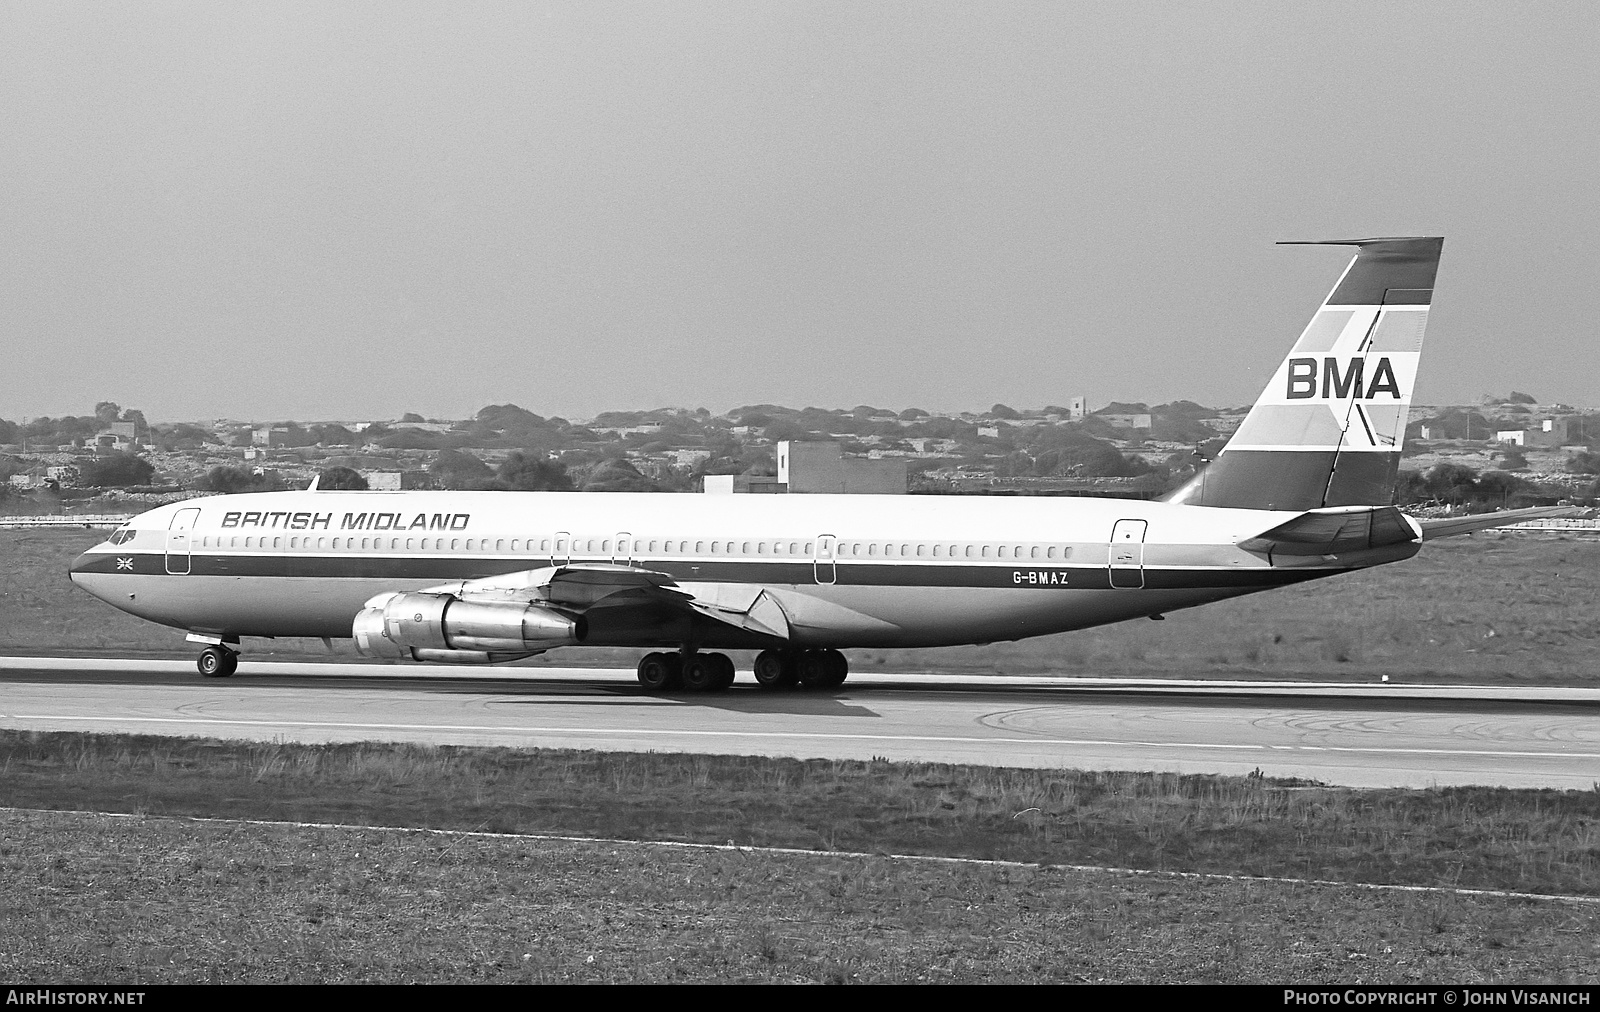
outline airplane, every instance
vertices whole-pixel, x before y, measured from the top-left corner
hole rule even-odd
[[[350,638],[365,658],[490,665],[580,645],[640,648],[637,679],[648,692],[728,689],[737,674],[724,650],[757,650],[752,675],[763,687],[828,689],[845,682],[849,648],[930,647],[1012,640],[1141,618],[1410,558],[1430,539],[1574,511],[1554,506],[1434,520],[1411,518],[1393,504],[1393,491],[1443,238],[1392,237],[1329,241],[1357,252],[1239,427],[1212,463],[1164,501],[1093,498],[829,495],[721,496],[615,493],[308,490],[219,496],[173,503],[139,515],[73,562],[70,577],[82,589],[127,613],[183,630],[200,645],[199,674],[225,677],[236,670],[240,637]]]

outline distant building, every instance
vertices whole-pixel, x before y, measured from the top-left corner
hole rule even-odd
[[[1562,418],[1544,419],[1531,427],[1520,429],[1496,430],[1494,440],[1505,444],[1536,448],[1556,448],[1566,445],[1586,442],[1584,429],[1586,420],[1582,415]]]
[[[1067,405],[1070,419],[1081,419],[1085,417],[1087,413],[1086,402],[1086,397],[1080,395],[1070,398]]]
[[[261,426],[252,431],[252,444],[261,447],[274,447],[288,445],[290,429],[285,426]]]
[[[598,433],[609,433],[621,437],[625,437],[629,435],[648,435],[659,434],[662,429],[662,425],[658,423],[645,423],[640,425],[628,426],[590,426],[591,431]]]
[[[392,491],[422,489],[432,488],[432,480],[428,472],[420,470],[396,471],[362,470],[360,473],[367,482],[369,490],[382,491]]]
[[[385,427],[391,430],[412,430],[436,433],[446,433],[452,430],[452,425],[446,423],[428,422],[411,422],[401,421],[386,423]]]
[[[739,475],[704,475],[702,488],[704,493],[725,495],[738,494],[785,494],[788,490],[786,485],[774,476]]]
[[[1153,425],[1153,416],[1148,413],[1127,414],[1117,413],[1106,414],[1102,413],[1095,416],[1115,428],[1133,430],[1150,430]]]
[[[681,449],[668,452],[667,456],[674,467],[692,467],[711,458],[712,454],[710,450],[704,449]]]
[[[140,441],[136,431],[136,422],[114,422],[102,429],[96,434],[93,445],[96,450],[102,452],[126,452],[139,445]]]

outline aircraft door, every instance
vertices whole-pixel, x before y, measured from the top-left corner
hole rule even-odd
[[[559,531],[555,533],[552,547],[551,562],[552,567],[561,567],[570,565],[572,554],[572,540],[570,532]]]
[[[1143,551],[1147,522],[1140,520],[1119,520],[1114,526],[1111,538],[1109,561],[1110,587],[1122,589],[1141,589],[1144,585],[1143,562]]]
[[[836,581],[836,567],[834,559],[835,537],[830,534],[818,535],[816,542],[816,553],[814,557],[814,578],[817,585],[833,585]]]
[[[169,532],[166,544],[165,569],[168,574],[179,575],[189,574],[191,570],[191,532],[201,511],[197,508],[187,508],[176,511],[169,525]]]

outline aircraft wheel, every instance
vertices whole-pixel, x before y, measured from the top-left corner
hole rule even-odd
[[[720,687],[723,668],[717,659],[722,655],[697,653],[685,658],[683,665],[683,686],[690,691],[711,691]]]
[[[827,651],[817,650],[807,650],[800,654],[796,665],[799,681],[806,689],[830,688],[831,667],[826,656]]]
[[[719,671],[716,683],[713,687],[713,691],[724,691],[733,685],[737,676],[736,666],[731,658],[724,654],[713,654],[717,661]]]
[[[781,689],[791,687],[799,682],[794,653],[787,651],[767,650],[760,653],[755,660],[753,673],[759,685],[771,689]]]
[[[238,653],[221,646],[211,646],[202,651],[197,660],[197,669],[203,677],[227,677],[235,673],[237,667]]]
[[[678,668],[672,655],[658,652],[653,652],[645,655],[638,664],[637,675],[640,684],[648,691],[655,692],[668,691],[676,687],[678,680]]]
[[[833,649],[822,650],[828,667],[828,680],[827,687],[838,687],[844,683],[848,675],[849,668],[847,659],[840,651]]]

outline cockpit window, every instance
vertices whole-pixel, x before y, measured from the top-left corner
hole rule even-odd
[[[124,527],[112,533],[108,540],[111,545],[120,545],[132,540],[136,535],[137,532],[133,529]]]

